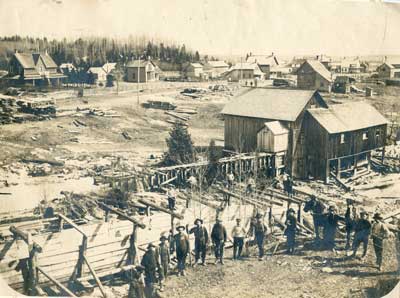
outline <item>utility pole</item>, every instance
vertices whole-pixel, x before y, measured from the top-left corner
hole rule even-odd
[[[140,61],[140,56],[139,54],[138,61],[138,69],[137,84],[137,105],[139,108],[139,91],[140,75],[140,65],[141,59]]]

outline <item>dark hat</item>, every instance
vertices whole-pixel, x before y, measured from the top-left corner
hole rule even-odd
[[[256,214],[256,218],[262,218],[263,217],[262,214],[258,213]]]
[[[178,225],[176,228],[177,231],[181,230],[179,229],[185,230],[186,228],[186,227],[182,225]]]
[[[328,210],[336,211],[336,207],[334,205],[330,205],[332,206],[329,206]]]
[[[164,235],[163,234],[160,238],[160,241],[169,239]]]
[[[149,243],[147,247],[148,249],[152,247],[155,248],[156,247],[153,243]]]
[[[146,268],[140,265],[136,265],[138,266],[135,266],[136,271],[144,271],[145,269]]]
[[[293,208],[289,208],[288,213],[295,213],[295,210]]]
[[[361,210],[363,211],[360,211],[360,215],[367,215],[367,212],[365,210]]]
[[[312,194],[310,197],[311,200],[315,200],[316,198],[316,196]]]
[[[379,220],[383,220],[383,218],[380,213],[375,213],[373,217],[373,219]]]
[[[350,205],[354,204],[354,200],[350,198],[347,198],[346,201],[347,204]]]
[[[194,223],[195,225],[198,221],[202,222],[200,223],[203,224],[203,220],[199,218],[198,218],[196,219],[195,219]]]
[[[236,221],[241,221],[241,219],[240,218],[236,218]]]

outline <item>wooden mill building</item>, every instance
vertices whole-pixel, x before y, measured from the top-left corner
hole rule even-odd
[[[303,89],[316,90],[326,92],[331,92],[332,78],[330,71],[319,61],[315,60],[306,60],[300,67],[297,71],[297,84],[298,88]]]
[[[352,102],[350,103],[332,105],[327,109],[309,109],[306,114],[304,123],[302,128],[306,137],[305,142],[304,158],[306,166],[301,176],[311,176],[328,180],[331,172],[334,172],[337,177],[341,178],[342,173],[347,172],[354,174],[358,168],[365,166],[369,168],[372,150],[384,148],[386,139],[387,127],[388,122],[375,108],[364,102]]]
[[[340,178],[342,173],[348,172],[355,173],[362,165],[368,167],[372,151],[385,147],[387,120],[373,107],[363,102],[355,102],[343,104],[328,105],[317,91],[281,89],[251,88],[227,104],[222,111],[224,119],[224,132],[225,148],[239,152],[252,152],[257,151],[266,152],[274,156],[283,156],[286,171],[298,178],[304,178],[313,177],[328,180],[331,171]]]
[[[274,89],[258,88],[251,88],[227,104],[222,111],[224,119],[224,126],[225,148],[231,150],[246,152],[251,152],[257,150],[257,139],[261,142],[262,134],[265,134],[265,129],[269,130],[277,136],[283,134],[287,137],[286,148],[279,146],[279,152],[285,152],[285,159],[286,169],[291,173],[296,176],[299,158],[297,157],[303,155],[303,141],[304,137],[301,133],[301,129],[304,116],[306,109],[313,107],[327,107],[325,102],[318,92],[306,90]],[[274,146],[259,148],[265,151],[269,151],[273,154],[278,154]],[[278,121],[279,125],[268,123]]]

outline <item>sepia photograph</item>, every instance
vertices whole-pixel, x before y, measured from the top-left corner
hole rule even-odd
[[[169,0],[0,0],[0,297],[177,298],[400,298],[400,0]]]

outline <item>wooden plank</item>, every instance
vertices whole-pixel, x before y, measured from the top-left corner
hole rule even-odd
[[[83,256],[85,262],[94,278],[104,298],[106,298],[106,293],[102,284],[100,280],[97,276],[96,273],[92,267],[90,263],[86,257],[87,256]]]
[[[59,217],[70,225],[77,231],[83,235],[85,237],[87,237],[86,233],[70,219],[67,217],[61,214],[57,214],[58,218]]]
[[[10,230],[13,234],[18,236],[23,240],[29,245],[29,234],[25,232],[14,226],[12,226],[11,225]],[[41,246],[36,242],[34,241],[32,241],[32,244],[35,250],[39,251],[37,252],[42,252],[43,250]]]
[[[159,211],[172,215],[172,216],[181,220],[185,219],[184,218],[181,214],[171,211],[171,210],[158,205],[148,200],[143,198],[139,198],[138,201],[140,203],[144,204],[144,205],[152,207]]]
[[[101,273],[97,273],[97,275],[99,278],[116,274],[121,272],[130,270],[135,268],[138,265],[129,265],[118,268],[116,268],[100,272]],[[93,277],[88,275],[78,279],[79,282],[89,281],[89,280],[93,279]]]
[[[103,207],[105,209],[110,211],[133,223],[139,227],[143,229],[147,226],[142,222],[132,217],[130,217],[125,214],[117,209],[100,202],[98,202],[99,206]]]
[[[64,286],[54,278],[47,273],[39,266],[38,265],[38,270],[48,279],[54,283],[58,288],[62,290],[69,295],[71,296],[69,297],[77,297],[76,295],[67,288]]]

